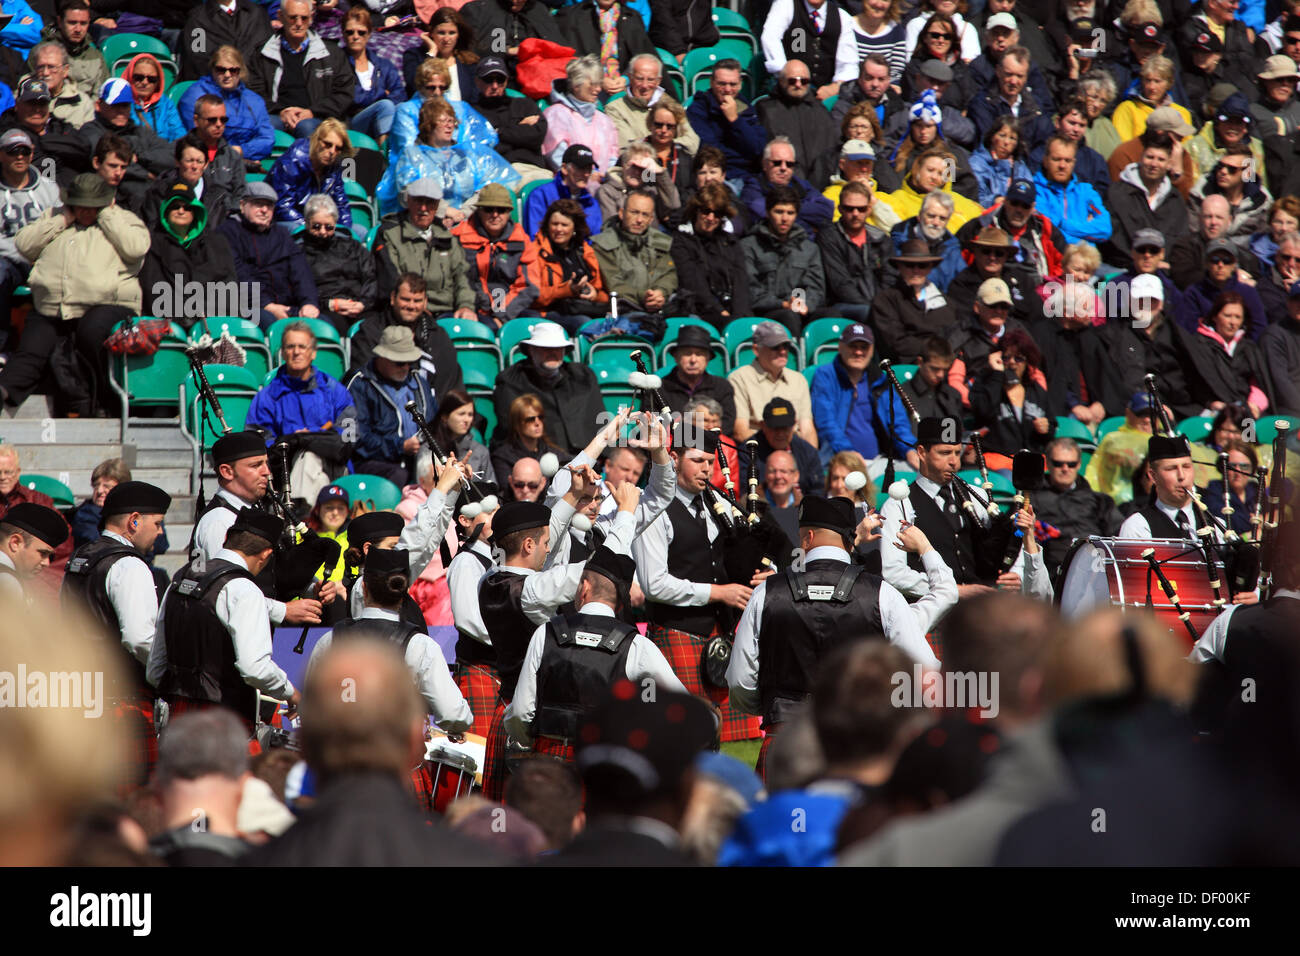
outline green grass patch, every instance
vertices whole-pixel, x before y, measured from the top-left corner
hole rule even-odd
[[[762,742],[761,738],[752,740],[723,742],[721,746],[721,752],[735,758],[751,768],[756,765]]]

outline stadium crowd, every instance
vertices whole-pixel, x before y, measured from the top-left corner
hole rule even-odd
[[[1190,810],[1146,844],[1107,844],[1104,863],[1296,860],[1296,846],[1270,843],[1262,824],[1295,812],[1294,743],[1255,712],[1225,711],[1207,661],[1230,677],[1267,660],[1284,679],[1297,673],[1295,651],[1265,639],[1248,664],[1226,642],[1295,621],[1300,545],[1275,547],[1273,596],[1244,587],[1231,605],[1269,613],[1207,628],[1191,654],[1160,625],[1105,613],[1067,622],[1050,608],[1075,541],[1093,536],[1181,537],[1180,526],[1246,536],[1275,454],[1258,425],[1300,412],[1300,0],[918,0],[759,0],[734,19],[696,0],[365,0],[144,4],[4,0],[0,62],[0,417],[40,393],[67,417],[119,415],[107,348],[144,318],[203,332],[179,290],[240,287],[250,337],[274,343],[271,367],[242,424],[210,448],[220,491],[196,525],[189,564],[171,584],[150,569],[170,499],[105,461],[67,533],[0,442],[0,598],[9,576],[86,599],[129,651],[112,724],[139,753],[107,738],[88,775],[126,800],[82,816],[73,862],[264,863],[695,862],[737,865],[1098,862],[1066,820],[1094,791],[1167,794],[1193,782],[1222,797],[1223,817],[1198,835]],[[516,815],[501,836],[487,800],[437,807],[457,834],[426,827],[403,785],[433,807],[435,783],[418,767],[426,712],[445,733],[486,739],[484,794]],[[985,500],[961,516],[952,475],[981,467],[1007,487],[1026,449],[1044,462],[1005,565],[978,572]],[[891,678],[915,667],[1002,675],[1001,711],[982,720],[891,705]],[[258,506],[270,481],[267,448],[290,443],[293,520],[337,547],[292,596],[271,580],[285,526]],[[311,784],[280,747],[248,760],[249,689],[299,708]],[[708,503],[753,471],[752,507],[779,567],[727,574],[730,506]],[[614,379],[661,399],[675,425],[616,411],[597,345],[641,344],[658,381]],[[271,625],[327,626],[299,689],[269,656]],[[230,652],[217,697],[198,694],[176,641],[191,630]],[[822,647],[837,619],[808,590],[858,602],[856,624],[889,640]],[[380,476],[402,489],[395,515],[349,493],[346,474]],[[352,673],[385,704],[341,709],[319,688]],[[155,595],[148,626],[111,611],[136,586]],[[758,774],[709,746],[763,738]],[[184,833],[195,799],[220,808],[201,841]],[[773,649],[781,625],[810,639],[811,659]],[[810,837],[786,834],[791,809],[812,807]],[[8,654],[37,653],[2,615]],[[428,626],[455,626],[455,654],[429,638]],[[1225,744],[1208,755],[1188,747],[1193,728]],[[471,357],[486,341],[500,357],[488,376]],[[131,573],[92,569],[124,555],[145,563]],[[42,860],[40,840],[27,840],[12,862]],[[85,812],[69,782],[48,797]],[[1295,482],[1280,487],[1283,541]],[[721,636],[725,676],[705,673]],[[1268,778],[1249,794],[1232,783],[1256,772]],[[661,688],[645,707],[631,686]]]

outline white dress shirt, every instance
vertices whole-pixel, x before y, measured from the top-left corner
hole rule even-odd
[[[431,490],[411,521],[404,526],[394,549],[407,549],[409,553],[409,574],[412,581],[427,567],[440,546],[454,516],[458,490],[454,490],[449,496],[436,489]],[[360,617],[365,606],[362,587],[354,586],[349,597],[349,613],[354,619]]]
[[[415,634],[405,648],[405,661],[429,712],[440,729],[447,733],[461,733],[473,723],[474,715],[451,675],[442,650],[428,634]],[[396,622],[401,619],[398,612],[367,605],[357,618]],[[311,673],[320,657],[332,643],[333,630],[321,636],[313,650],[308,663],[307,674]]]
[[[128,555],[116,561],[107,574],[105,583],[107,596],[116,613],[121,627],[120,638],[124,649],[143,665],[148,663],[157,625],[158,611],[157,593],[152,571],[137,550],[136,555]],[[132,542],[120,535],[106,530],[103,536],[133,548]]]
[[[903,520],[915,521],[914,509],[909,499],[896,500],[891,498],[879,509],[883,520],[880,545],[882,561],[882,574],[886,581],[908,598],[919,598],[927,594],[931,586],[929,576],[910,567],[907,562],[907,552],[898,546],[897,539]],[[1022,594],[1050,601],[1053,593],[1041,552],[1029,556],[1022,548],[1010,570],[1019,574],[1022,580]],[[971,488],[971,495],[977,506],[975,519],[966,510],[960,510],[964,522],[975,520],[984,528],[991,522],[986,507],[988,500],[978,488]],[[941,511],[948,506],[940,496],[941,485],[924,476],[918,476],[914,485],[930,497]]]
[[[506,729],[511,738],[523,744],[531,744],[531,726],[536,713],[536,680],[545,647],[546,624],[542,624],[533,633],[511,703],[507,706],[504,716]],[[652,680],[657,691],[688,693],[658,647],[651,641],[638,633],[632,637],[632,643],[626,660],[625,673],[627,678],[639,684],[644,680]],[[608,605],[598,602],[589,602],[578,609],[580,614],[613,618],[616,612]]]
[[[1200,664],[1213,660],[1223,661],[1228,632],[1233,614],[1245,605],[1234,604],[1229,606],[1211,622],[1194,646],[1187,659]],[[1278,589],[1273,596],[1294,600],[1300,600],[1300,591],[1292,589]]]
[[[673,536],[673,526],[670,519],[651,523],[633,542],[632,552],[637,568],[637,579],[647,600],[681,607],[702,606],[708,603],[712,585],[708,582],[696,582],[675,576],[668,570],[668,555]],[[706,506],[705,527],[710,543],[715,541],[719,533],[715,516],[709,514]],[[676,484],[674,495],[693,515],[693,495]]]
[[[213,501],[220,497],[235,507],[236,513],[222,506],[211,507],[200,519],[195,529],[194,546],[191,552],[191,558],[201,555],[207,560],[212,560],[224,549],[226,534],[237,518],[237,511],[255,504],[242,499],[229,490],[222,488],[213,496]],[[272,625],[284,622],[286,610],[285,603],[264,595],[264,603]]]
[[[774,0],[767,15],[761,34],[761,46],[767,71],[774,75],[780,73],[787,61],[782,39],[794,20],[794,3],[802,3],[807,11],[812,7],[803,0]],[[857,46],[854,37],[853,22],[847,12],[834,3],[828,2],[820,6],[819,15],[821,32],[826,31],[828,25],[827,16],[839,16],[840,32],[836,48],[835,67],[832,82],[849,82],[857,78],[858,72]],[[807,166],[815,157],[797,157]],[[809,43],[814,42],[815,38],[809,38]]]
[[[767,582],[763,581],[755,588],[738,624],[727,674],[731,706],[745,713],[761,714],[761,704],[758,692],[759,660],[758,632],[761,625]],[[925,637],[925,632],[903,596],[887,582],[881,581],[879,595],[879,604],[882,627],[887,640],[900,648],[915,660],[933,670],[941,666]],[[818,546],[806,553],[806,561],[831,560],[846,564],[851,562],[845,549],[828,546]]]
[[[1197,525],[1194,504],[1189,500],[1181,509],[1170,506],[1157,498],[1155,506],[1177,526],[1180,512],[1187,517],[1189,531],[1188,540],[1202,541],[1202,537],[1196,534]],[[1118,537],[1122,538],[1149,539],[1154,538],[1147,517],[1139,512],[1135,512],[1123,521]],[[1211,540],[1217,543],[1222,543],[1222,536],[1209,520],[1203,523],[1211,526]]]
[[[447,578],[453,622],[458,629],[472,638],[490,646],[491,639],[482,620],[478,594],[480,581],[492,570],[490,546],[480,538],[468,548],[462,548],[452,559],[447,571]],[[481,555],[489,559],[489,567],[486,571],[474,554]]]
[[[215,601],[215,609],[218,619],[230,635],[234,646],[236,668],[243,680],[266,696],[286,701],[295,690],[287,675],[272,659],[272,640],[271,629],[266,615],[264,595],[253,581],[236,577],[226,582]],[[148,661],[146,679],[156,688],[166,669],[165,607],[173,589],[169,587],[158,613],[157,626]],[[241,555],[231,550],[222,549],[211,557],[248,569],[247,563]]]

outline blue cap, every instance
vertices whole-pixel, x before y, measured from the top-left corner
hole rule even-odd
[[[1148,412],[1151,408],[1150,395],[1144,390],[1134,392],[1129,401],[1129,409],[1137,413]]]
[[[130,84],[126,80],[119,78],[112,78],[103,83],[99,96],[100,101],[108,105],[131,104],[134,99]]]
[[[764,790],[762,782],[753,769],[734,757],[719,752],[703,751],[695,758],[695,769],[697,773],[710,776],[737,792],[744,800],[748,808],[760,798]]]
[[[1013,181],[1007,192],[1005,197],[1007,201],[1015,201],[1032,207],[1036,199],[1036,188],[1032,180],[1024,179],[1018,179]]]
[[[331,484],[322,489],[318,495],[316,506],[318,508],[331,501],[340,501],[346,506],[350,506],[350,498],[348,492],[343,488],[335,484]]]

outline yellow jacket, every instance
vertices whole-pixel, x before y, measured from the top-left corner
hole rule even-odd
[[[918,215],[925,195],[915,190],[912,186],[909,179],[905,179],[901,188],[891,193],[878,197],[878,203],[884,201],[902,221]],[[979,218],[984,210],[977,203],[953,191],[950,183],[946,183],[942,190],[954,199],[954,212],[948,223],[948,230],[954,234],[967,222]]]

